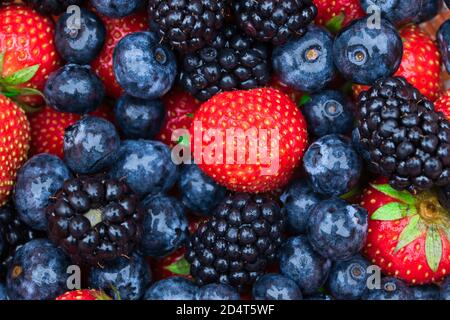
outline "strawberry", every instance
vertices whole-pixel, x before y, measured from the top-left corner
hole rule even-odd
[[[17,171],[26,159],[29,147],[30,135],[30,126],[24,111],[20,108],[11,100],[0,94],[0,207],[4,205],[8,200],[10,194],[16,177]]]
[[[87,300],[85,301],[100,300],[112,300],[110,297],[103,292],[98,290],[91,290],[86,289],[82,290],[77,290],[66,292],[55,299],[60,301],[67,300],[80,301]]]
[[[44,102],[41,97],[35,95],[38,92],[32,89],[42,90],[50,73],[59,68],[61,61],[55,47],[53,39],[54,31],[54,22],[49,18],[41,15],[31,8],[21,5],[12,4],[0,7],[0,53],[4,54],[2,68],[0,71],[0,83],[1,91],[11,97],[21,94],[26,96],[21,98],[21,100],[33,105]]]
[[[398,192],[388,185],[384,178],[375,181],[365,190],[360,204],[367,209],[370,216],[368,237],[364,252],[372,262],[380,267],[385,274],[398,277],[411,284],[425,284],[439,281],[449,274],[450,268],[450,218],[447,211],[441,206],[435,193],[427,192],[414,196],[407,192]]]
[[[448,90],[442,94],[435,102],[434,104],[435,106],[435,110],[441,112],[445,114],[450,121],[450,90]]]
[[[259,193],[271,191],[283,186],[289,181],[303,156],[307,143],[307,134],[306,123],[301,113],[295,104],[288,96],[277,90],[269,88],[260,88],[247,91],[235,91],[218,94],[201,106],[194,116],[194,122],[191,128],[191,143],[195,161],[203,171],[219,183],[234,191]]]
[[[166,114],[160,132],[157,136],[156,139],[172,147],[177,143],[172,140],[172,135],[175,130],[180,129],[189,129],[193,119],[193,114],[200,107],[200,102],[194,98],[194,97],[187,93],[178,89],[174,89],[168,94],[163,97],[163,101],[165,105]]]
[[[29,118],[31,129],[31,145],[30,154],[31,156],[42,153],[47,153],[55,155],[62,158],[64,157],[63,150],[63,142],[65,129],[81,119],[81,116],[76,114],[59,112],[52,108],[47,106],[37,112],[29,114]],[[110,121],[113,121],[112,109],[109,106],[103,105],[102,106],[91,114],[91,115],[103,118]]]
[[[402,38],[404,47],[401,65],[395,75],[403,77],[412,84],[425,96],[432,101],[435,101],[439,95],[441,90],[441,82],[440,78],[441,68],[441,58],[438,47],[431,37],[422,31],[415,25],[409,25],[400,30],[400,35]],[[355,97],[359,96],[360,93],[368,89],[366,86],[356,85],[354,88]]]
[[[338,0],[334,1],[324,0],[313,0],[314,4],[318,7],[318,13],[315,20],[316,24],[324,26],[328,28],[331,32],[336,33],[349,24],[353,21],[360,18],[365,16],[365,13],[361,5],[359,0]]]
[[[104,83],[107,95],[114,98],[118,98],[122,95],[123,90],[117,82],[113,69],[113,55],[115,47],[120,40],[128,34],[140,31],[144,31],[148,29],[148,19],[145,10],[138,13],[119,19],[107,17],[99,14],[100,17],[104,23],[107,31],[105,44],[97,59],[92,62],[92,68],[102,80]]]

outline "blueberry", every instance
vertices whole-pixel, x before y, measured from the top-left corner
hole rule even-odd
[[[295,234],[302,234],[306,232],[310,215],[310,209],[315,205],[321,201],[321,197],[315,193],[314,193],[309,184],[305,181],[294,181],[284,192],[280,198],[284,205],[282,209],[287,218],[287,226],[289,230]]]
[[[145,213],[143,225],[142,246],[142,251],[146,256],[159,257],[166,256],[180,247],[187,241],[188,233],[188,221],[182,205],[177,199],[163,195],[148,196],[142,201],[141,205]]]
[[[92,268],[90,273],[89,282],[90,287],[103,290],[110,296],[116,300],[138,300],[144,295],[145,291],[151,280],[151,272],[147,262],[139,253],[133,253],[130,258],[124,257],[119,257],[112,261],[108,262],[105,266]]]
[[[224,198],[226,194],[226,189],[218,184],[211,178],[201,171],[197,165],[193,164],[194,165],[186,165],[181,169],[180,178],[178,182],[178,187],[181,194],[183,204],[189,209],[196,213],[203,215],[210,216],[213,214],[213,210]]]
[[[8,298],[6,287],[3,283],[0,283],[0,301],[10,300]]]
[[[3,255],[3,250],[5,249],[4,236],[4,235],[0,229],[0,257],[4,256]]]
[[[380,19],[380,28],[374,28],[370,21],[370,17],[357,20],[341,31],[336,37],[333,48],[334,58],[334,62],[341,73],[346,79],[360,84],[371,85],[379,78],[391,76],[396,72],[400,65],[403,51],[403,46],[401,38],[399,34],[393,25],[385,19]]]
[[[323,301],[330,301],[334,300],[333,297],[327,294],[322,293],[318,293],[316,294],[315,294],[304,297],[304,300]]]
[[[93,13],[81,7],[79,19],[76,23],[72,23],[73,17],[73,13],[69,12],[62,15],[57,22],[55,32],[55,44],[58,51],[65,60],[72,63],[81,64],[88,64],[95,59],[102,49],[106,35],[106,29],[101,20]]]
[[[300,91],[313,92],[318,91],[324,88],[334,79],[336,72],[332,57],[333,41],[331,34],[322,27],[310,26],[307,33],[302,37],[295,38],[284,45],[275,47],[272,58],[274,71],[278,76],[282,82],[295,89]]]
[[[448,72],[450,73],[450,19],[443,23],[439,30],[438,29],[437,38],[441,54],[443,58],[444,64]]]
[[[303,166],[315,192],[326,195],[333,196],[337,196],[342,195],[348,192],[357,185],[361,174],[362,166],[362,162],[359,156],[350,143],[349,139],[343,136],[337,135],[328,135],[319,139],[310,146],[305,155],[303,161]]]
[[[332,260],[337,261],[347,260],[362,250],[366,240],[368,231],[368,212],[363,208],[355,205],[351,205],[339,198],[332,198],[323,201],[312,208],[310,214],[311,215],[308,228],[308,238],[313,248],[321,255]]]
[[[368,150],[362,146],[361,141],[361,135],[358,128],[355,128],[352,132],[352,144],[354,148],[358,153],[360,155],[362,159],[368,163],[370,163],[371,159],[370,154]]]
[[[280,261],[280,270],[283,275],[294,280],[299,287],[302,293],[306,295],[311,295],[317,293],[321,287],[325,284],[331,267],[331,261],[323,257],[314,251],[305,235],[289,238],[281,248],[279,253]]]
[[[441,10],[443,6],[443,1],[441,0],[422,0],[422,5],[420,10],[417,16],[413,19],[414,23],[418,24],[431,20],[438,15],[438,14]]]
[[[437,285],[427,285],[417,286],[411,287],[412,292],[415,300],[440,300],[440,294],[439,287],[435,286]]]
[[[441,283],[440,292],[440,299],[443,300],[450,300],[450,277],[446,277],[442,284]]]
[[[335,263],[331,269],[328,281],[328,287],[333,297],[339,300],[360,300],[367,288],[367,282],[369,275],[367,271],[370,265],[364,258],[359,255],[356,255],[349,260]]]
[[[374,12],[368,11],[369,7],[374,8],[378,8],[381,12],[382,16],[386,18],[394,24],[399,25],[405,24],[412,21],[419,13],[423,2],[431,1],[433,0],[360,0],[363,9],[370,14],[373,14]]]
[[[146,292],[144,296],[144,300],[184,300],[186,301],[195,300],[198,293],[199,289],[193,282],[184,278],[176,277],[165,279],[154,283]]]
[[[362,298],[365,300],[413,300],[414,296],[410,288],[400,280],[392,277],[386,277],[381,280],[381,287],[378,289],[368,289]]]
[[[67,128],[64,137],[64,159],[68,166],[76,173],[84,174],[95,173],[108,168],[117,158],[120,145],[120,138],[113,124],[104,119],[95,117],[88,116],[79,121]]]
[[[319,138],[329,134],[346,134],[352,131],[354,120],[354,113],[355,111],[353,103],[338,91],[325,90],[311,96],[311,98],[302,108],[302,112],[307,121],[309,133]]]
[[[127,139],[151,139],[159,132],[165,115],[163,102],[159,99],[153,100],[146,100],[137,98],[124,94],[118,101],[115,108],[115,117],[121,130]]]
[[[118,83],[122,86],[126,93],[135,97],[143,99],[154,99],[159,98],[166,94],[171,88],[175,80],[177,69],[176,61],[174,53],[168,49],[165,45],[161,44],[156,35],[150,32],[136,32],[128,35],[121,40],[115,48],[113,62],[114,70]]]
[[[69,260],[60,249],[56,247],[48,240],[41,239],[39,240],[33,240],[18,248],[10,265],[8,270],[7,281],[7,287],[8,297],[13,300],[50,300],[55,298],[67,290],[67,269],[70,263]]]
[[[57,16],[61,14],[65,11],[68,6],[74,5],[81,6],[85,0],[24,0],[25,3],[44,15],[50,15]],[[2,2],[7,2],[6,0]]]
[[[95,8],[98,12],[106,16],[114,18],[121,18],[130,15],[138,10],[143,7],[144,0],[92,0],[91,3]]]
[[[144,196],[150,194],[157,194],[168,190],[176,183],[179,174],[178,167],[171,161],[171,153],[169,147],[160,142],[144,140],[128,140],[123,142],[119,152],[119,157],[112,167],[110,173],[113,178],[120,179],[124,179],[133,191],[139,195]]]
[[[81,114],[85,114],[96,110],[102,102],[105,94],[105,90],[102,82],[89,66],[83,66],[75,64],[68,64],[51,74],[45,86],[44,93],[47,103],[58,111]]]
[[[260,277],[255,283],[253,287],[252,293],[255,300],[302,300],[302,295],[300,290],[296,283],[291,279],[279,274],[267,274]]]
[[[232,287],[228,285],[222,284],[209,284],[199,288],[196,299],[201,301],[208,300],[215,300],[222,301],[233,300],[235,301],[240,300],[240,296],[238,292]]]
[[[18,172],[13,199],[18,214],[21,220],[30,227],[37,230],[47,230],[47,225],[46,208],[50,202],[50,198],[57,191],[62,188],[65,181],[72,177],[70,171],[63,161],[55,156],[47,154],[41,154],[35,156],[28,160]]]

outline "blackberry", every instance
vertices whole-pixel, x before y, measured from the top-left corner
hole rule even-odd
[[[25,3],[39,12],[46,15],[59,15],[63,13],[69,5],[74,5],[81,6],[84,0],[24,0]]]
[[[270,42],[275,45],[283,45],[293,36],[302,36],[306,33],[308,25],[314,20],[317,15],[318,11],[312,0],[236,0],[234,4],[234,11],[238,24],[243,31],[260,41],[266,42]]]
[[[442,113],[435,111],[433,103],[428,100],[415,88],[402,77],[379,79],[372,88],[361,94],[359,101],[360,119],[358,128],[361,138],[361,147],[369,152],[369,167],[374,173],[388,177],[393,188],[400,190],[406,190],[415,193],[429,189],[435,185],[444,186],[450,183],[450,123]]]
[[[222,91],[229,91],[233,89],[242,89],[246,90],[264,86],[269,82],[270,78],[269,50],[266,45],[255,41],[248,36],[240,34],[235,26],[227,25],[211,44],[200,50],[195,53],[189,54],[184,57],[180,76],[181,82],[185,89],[199,100],[206,101],[216,94]]]
[[[275,261],[278,248],[283,241],[284,217],[277,202],[267,197],[260,195],[237,194],[228,197],[215,209],[213,218],[200,226],[196,233],[191,236],[186,258],[191,265],[191,273],[197,284],[201,286],[211,283],[219,283],[231,285],[239,290],[244,290],[253,284],[257,278],[263,274],[269,264]]]
[[[11,260],[12,260],[15,250],[22,245],[34,239],[44,237],[46,233],[41,233],[31,229],[19,220],[18,216],[14,209],[11,205],[8,204],[1,208],[0,209],[0,238],[1,236],[0,243],[3,243],[3,252],[0,256],[0,281],[5,279],[8,265]]]
[[[202,48],[217,35],[218,31],[222,26],[225,15],[226,0],[150,0],[148,6],[151,25],[152,29],[166,42],[182,54],[193,52]]]
[[[131,253],[141,238],[142,230],[143,213],[138,205],[138,198],[124,182],[108,179],[102,176],[85,176],[66,181],[62,189],[57,192],[53,199],[52,203],[47,209],[49,238],[61,247],[72,259],[76,263],[87,265],[97,265],[101,266],[103,262],[111,260],[119,256],[125,256]]]

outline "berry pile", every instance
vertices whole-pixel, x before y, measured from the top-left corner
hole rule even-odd
[[[369,0],[0,0],[0,300],[446,300],[450,299],[450,37],[450,21],[442,0],[373,1]]]

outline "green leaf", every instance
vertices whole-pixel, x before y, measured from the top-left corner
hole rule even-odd
[[[185,145],[183,146],[189,147],[190,145],[190,136],[188,135],[182,135],[184,136],[180,136],[178,140],[178,144]]]
[[[304,105],[310,101],[311,100],[311,96],[304,94],[306,95],[303,95],[298,103],[298,107],[299,105],[300,107]]]
[[[26,83],[27,82],[33,78],[37,72],[40,66],[39,64],[33,66],[22,69],[2,79],[1,82],[2,83],[6,85],[10,85],[12,86]]]
[[[405,191],[400,191],[396,190],[389,185],[390,184],[377,185],[371,184],[372,187],[378,191],[395,199],[400,200],[400,201],[411,205],[415,205],[415,199],[409,192]]]
[[[434,226],[430,226],[426,236],[425,247],[427,262],[431,270],[436,272],[439,266],[440,262],[442,258],[442,242],[440,233],[438,229]]]
[[[341,199],[346,200],[347,200],[357,195],[361,192],[361,189],[359,187],[355,187],[345,194],[340,196]]]
[[[389,221],[398,220],[410,216],[417,214],[417,210],[415,206],[410,205],[397,202],[391,202],[377,209],[371,216],[371,220]]]
[[[333,33],[337,33],[342,29],[345,18],[345,14],[343,13],[340,14],[335,16],[326,23],[326,27],[329,31]]]
[[[190,118],[194,118],[194,113],[190,113],[186,114],[187,117]]]
[[[179,275],[189,275],[190,273],[190,265],[186,259],[184,258],[181,259],[172,264],[165,268],[174,274]]]
[[[416,215],[411,217],[409,223],[405,228],[400,235],[395,251],[395,253],[397,252],[415,240],[423,234],[426,230],[423,224],[419,215]]]

